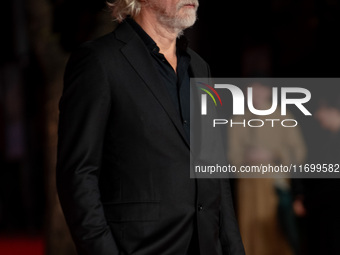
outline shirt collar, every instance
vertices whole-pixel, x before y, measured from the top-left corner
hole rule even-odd
[[[156,43],[143,29],[135,20],[130,17],[129,16],[126,20],[140,37],[148,49],[152,52],[159,52],[159,48]],[[188,45],[188,41],[186,37],[182,36],[177,39],[176,44],[177,49],[178,53],[183,54],[184,52],[186,53]]]

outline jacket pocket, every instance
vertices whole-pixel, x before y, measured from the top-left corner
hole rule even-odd
[[[160,201],[153,201],[151,202],[130,202],[124,203],[104,204],[104,209],[107,221],[116,222],[122,222],[145,221],[156,221],[159,219],[160,207]]]

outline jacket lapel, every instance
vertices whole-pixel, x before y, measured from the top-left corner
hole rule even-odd
[[[117,39],[118,39],[126,43],[121,49],[122,54],[126,57],[127,60],[138,74],[164,109],[182,137],[185,142],[189,147],[189,143],[185,137],[184,130],[181,121],[180,116],[172,102],[168,92],[165,86],[161,82],[157,74],[157,70],[154,66],[152,62],[152,58],[148,50],[142,41],[128,23],[124,22],[115,31]]]

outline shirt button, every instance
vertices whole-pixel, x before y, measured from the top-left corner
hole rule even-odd
[[[183,122],[184,125],[187,125],[188,123],[187,119],[186,121],[185,119]]]
[[[203,206],[204,205],[200,204],[198,206],[198,211],[202,211],[203,210]]]

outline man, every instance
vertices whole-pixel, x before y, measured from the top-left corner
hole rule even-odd
[[[195,22],[198,2],[193,0],[118,0],[112,5],[113,13],[120,23],[114,32],[94,41],[85,43],[71,56],[65,72],[65,85],[60,104],[60,113],[57,176],[57,186],[62,207],[79,254],[100,255],[137,254],[142,255],[210,255],[245,254],[233,210],[228,180],[202,180],[190,179],[189,116],[189,81],[190,77],[209,77],[208,65],[179,39],[183,30]]]

